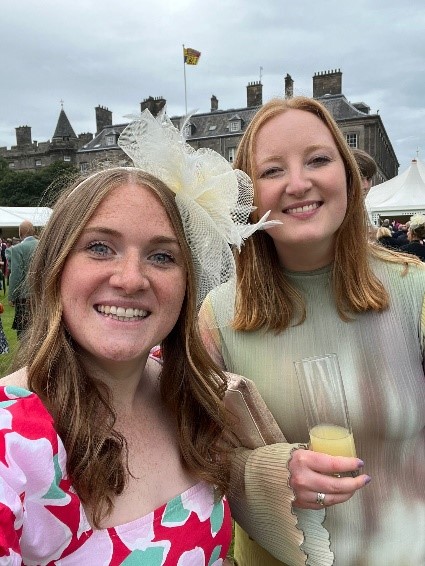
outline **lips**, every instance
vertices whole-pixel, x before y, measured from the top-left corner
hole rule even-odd
[[[294,207],[288,207],[282,210],[286,214],[299,214],[311,212],[315,210],[320,207],[322,203],[318,201],[310,203],[301,205]]]
[[[148,311],[138,308],[128,308],[120,307],[113,305],[106,305],[100,304],[95,307],[97,311],[107,317],[122,321],[139,320],[143,319],[148,315]]]

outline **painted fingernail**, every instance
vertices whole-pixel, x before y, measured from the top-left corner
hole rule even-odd
[[[366,476],[364,483],[364,485],[366,485],[370,483],[371,482],[371,478],[370,476]]]
[[[358,462],[357,466],[359,467],[357,468],[361,468],[364,467],[364,463],[363,461],[359,459]]]

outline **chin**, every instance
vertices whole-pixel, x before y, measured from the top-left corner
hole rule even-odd
[[[117,349],[116,346],[113,350],[111,349],[105,352],[102,352],[99,356],[99,358],[112,362],[122,363],[136,361],[141,359],[148,354],[150,350],[141,352],[139,347],[136,352],[132,349],[127,349],[123,348]]]

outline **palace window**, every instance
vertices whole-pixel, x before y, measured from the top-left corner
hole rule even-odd
[[[241,130],[241,121],[239,120],[234,120],[230,122],[230,131],[233,132],[237,132]]]
[[[116,137],[115,134],[111,134],[111,135],[106,136],[106,145],[109,146],[115,145],[116,141]]]
[[[80,172],[83,173],[87,172],[88,170],[88,164],[87,162],[84,162],[80,163]]]
[[[357,148],[358,146],[358,137],[356,133],[348,133],[350,134],[346,134],[346,140],[349,147],[353,148]]]
[[[234,147],[232,147],[228,149],[228,160],[231,164],[234,161],[235,157],[235,152],[236,152]]]
[[[66,162],[71,162],[71,156],[65,155],[63,159],[65,163]]]
[[[40,167],[42,166],[42,162],[41,159],[36,159],[35,161],[35,165],[36,167]]]

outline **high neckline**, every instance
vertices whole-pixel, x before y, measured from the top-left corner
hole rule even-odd
[[[283,268],[283,272],[284,274],[292,277],[303,276],[315,276],[323,274],[328,273],[332,270],[333,266],[333,262],[325,266],[314,270],[304,271],[294,271],[287,269]]]

